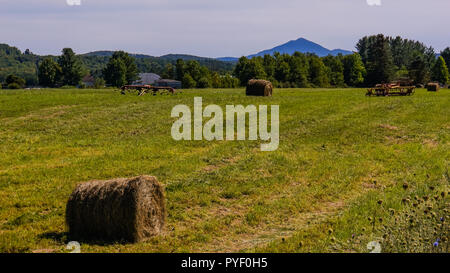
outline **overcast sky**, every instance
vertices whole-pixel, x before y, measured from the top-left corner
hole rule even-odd
[[[80,0],[0,0],[0,42],[16,46],[23,50],[27,48],[38,54],[58,54],[63,47],[71,47],[78,53],[84,53],[96,50],[114,50],[121,49],[134,53],[142,53],[158,56],[171,53],[181,53],[212,57],[249,55],[300,37],[306,38],[331,49],[339,48],[353,50],[358,39],[363,36],[380,33],[400,36],[421,41],[439,51],[450,45],[449,17],[450,13],[450,0],[380,0],[362,0],[152,0],[82,0],[80,5],[72,5]]]

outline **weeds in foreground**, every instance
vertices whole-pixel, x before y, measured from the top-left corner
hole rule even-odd
[[[390,252],[423,253],[448,253],[449,247],[449,241],[448,243],[450,229],[449,224],[450,217],[448,207],[448,191],[437,192],[431,186],[431,189],[434,194],[433,196],[426,195],[422,197],[414,196],[414,198],[405,198],[401,201],[406,205],[406,210],[399,212],[389,208],[389,211],[393,216],[390,222],[382,225],[380,228],[383,235],[383,252]]]

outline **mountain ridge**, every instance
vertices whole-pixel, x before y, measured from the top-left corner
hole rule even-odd
[[[292,55],[297,51],[303,53],[312,53],[322,57],[329,55],[335,56],[339,54],[347,55],[352,53],[352,51],[345,50],[341,49],[335,49],[331,50],[311,41],[301,37],[300,39],[294,40],[288,41],[288,42],[270,49],[264,50],[252,55],[248,55],[247,58],[251,58],[259,56],[263,56],[267,54],[272,55],[276,52],[283,54],[288,54]],[[239,58],[231,57],[222,57],[217,59],[222,61],[229,62],[237,61]]]
[[[306,53],[310,53],[318,55],[319,57],[323,57],[329,55],[337,56],[339,54],[347,55],[352,53],[352,51],[341,49],[335,49],[331,50],[319,44],[306,39],[302,37],[296,40],[292,40],[280,45],[270,49],[263,50],[257,53],[246,56],[247,58],[251,58],[259,56],[263,56],[267,54],[272,55],[276,52],[283,54],[288,54],[292,55],[296,52]],[[216,58],[204,57],[186,54],[169,54],[163,55],[158,57],[145,54],[129,54],[137,58],[158,58],[170,60],[176,59],[191,60],[215,60],[225,62],[237,62],[239,58],[235,57],[222,57]],[[92,56],[111,56],[114,51],[108,51],[105,50],[101,51],[95,51],[87,53],[81,55]]]

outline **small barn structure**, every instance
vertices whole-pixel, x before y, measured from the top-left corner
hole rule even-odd
[[[84,78],[83,76],[82,83],[84,86],[89,88],[94,86],[95,82],[95,81],[94,77],[90,75],[86,75]]]
[[[133,81],[133,85],[154,85],[156,81],[160,80],[161,78],[158,74],[152,73],[140,73],[138,76],[138,81],[137,79],[134,83]]]
[[[180,81],[169,79],[161,79],[156,81],[155,81],[154,85],[158,87],[171,87],[175,89],[180,89],[182,88],[182,84]]]

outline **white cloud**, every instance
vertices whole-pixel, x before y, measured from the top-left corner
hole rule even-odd
[[[371,6],[381,6],[382,4],[381,0],[366,0],[368,5]]]
[[[81,0],[66,0],[66,3],[70,6],[80,6],[81,4]]]

